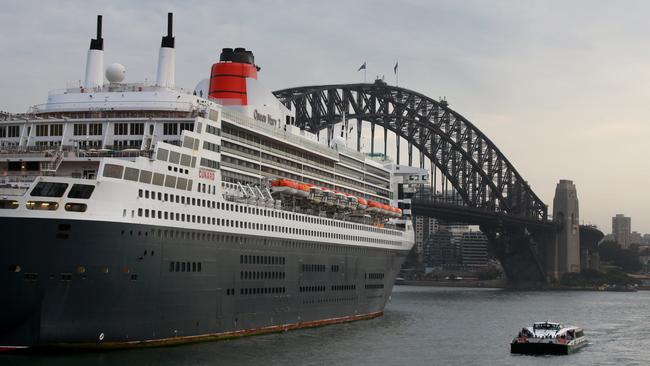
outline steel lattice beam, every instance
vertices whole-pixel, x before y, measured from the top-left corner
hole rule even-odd
[[[493,142],[463,116],[449,108],[446,102],[434,100],[419,93],[406,89],[388,85],[382,82],[370,84],[348,84],[300,87],[274,91],[275,96],[296,113],[296,125],[315,133],[341,121],[345,112],[347,118],[368,121],[384,128],[407,140],[411,146],[427,157],[444,174],[468,207],[489,208],[495,211],[542,220],[547,220],[547,207],[535,193]]]

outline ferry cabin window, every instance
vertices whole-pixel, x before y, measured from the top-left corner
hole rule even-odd
[[[106,164],[104,167],[103,176],[106,177],[121,179],[123,173],[124,167],[122,166],[111,164]]]
[[[178,124],[176,123],[164,123],[163,128],[163,134],[166,135],[177,135],[178,133]]]
[[[65,183],[45,182],[39,182],[31,192],[31,196],[56,197],[62,197],[64,193],[68,186],[69,185]]]
[[[17,209],[19,205],[18,201],[14,200],[0,200],[0,209]]]
[[[66,211],[75,212],[84,212],[87,210],[87,206],[86,204],[78,203],[66,203],[64,207]]]
[[[85,199],[89,199],[91,196],[94,190],[95,186],[93,185],[74,184],[68,194],[68,198]]]
[[[59,205],[55,202],[37,201],[27,201],[26,204],[26,208],[32,210],[48,210],[52,211],[57,210]]]

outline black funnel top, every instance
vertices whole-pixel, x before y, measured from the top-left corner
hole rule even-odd
[[[97,18],[97,35],[96,39],[91,39],[90,48],[92,50],[103,50],[102,26],[102,15],[98,15]]]
[[[168,18],[167,35],[162,37],[161,47],[172,48],[174,48],[175,44],[175,40],[173,36],[173,13],[168,13]]]
[[[234,50],[231,48],[223,48],[220,57],[220,61],[225,62],[229,61],[232,62],[244,63],[254,65],[254,56],[252,51],[248,51],[243,48],[235,48]]]

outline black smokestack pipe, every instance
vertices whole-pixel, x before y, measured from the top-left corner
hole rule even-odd
[[[174,43],[175,45],[173,34],[173,13],[169,12],[171,13],[168,13],[168,20],[167,35],[162,37],[161,47],[172,48],[174,48]]]
[[[102,26],[102,15],[98,15],[97,18],[97,38],[95,39],[91,39],[90,48],[90,49],[99,50],[103,50]]]

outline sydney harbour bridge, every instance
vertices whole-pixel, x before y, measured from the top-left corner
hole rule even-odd
[[[563,273],[573,270],[567,266],[567,252],[571,250],[566,238],[577,231],[577,197],[575,215],[564,212],[556,213],[554,220],[549,219],[548,207],[535,193],[526,181],[494,143],[472,123],[450,107],[446,101],[433,99],[415,91],[389,85],[378,79],[373,83],[306,86],[274,91],[275,96],[296,114],[296,126],[317,134],[326,129],[328,138],[332,136],[334,126],[345,119],[356,120],[356,148],[361,152],[364,123],[370,130],[370,153],[382,152],[375,145],[375,132],[383,133],[383,155],[389,155],[389,146],[394,150],[397,164],[414,165],[414,149],[419,155],[419,167],[431,169],[430,189],[416,193],[411,202],[412,214],[479,226],[488,239],[491,252],[501,261],[506,275],[511,282],[524,284],[541,283],[556,279]],[[595,248],[599,232],[593,228],[579,227],[583,236],[580,252]],[[400,162],[402,140],[406,142],[407,162]],[[388,143],[388,134],[393,134],[394,145]],[[453,192],[454,200],[449,200],[447,192]],[[446,193],[436,196],[437,191]]]

